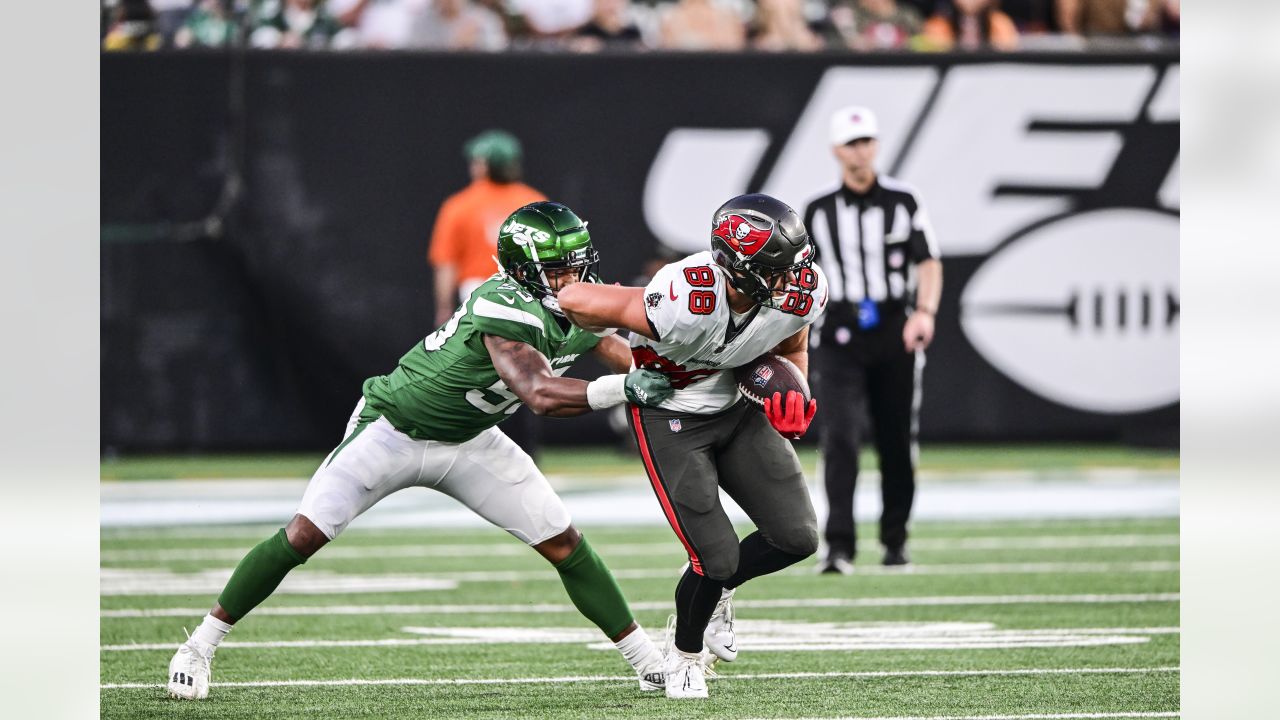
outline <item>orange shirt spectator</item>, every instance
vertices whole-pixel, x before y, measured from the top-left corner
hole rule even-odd
[[[998,0],[955,0],[953,12],[935,14],[926,21],[922,33],[922,49],[942,51],[992,49],[1004,51],[1017,50],[1019,37],[1016,26],[1008,15],[1000,11]]]
[[[468,187],[446,199],[437,216],[428,251],[428,260],[435,269],[436,325],[446,321],[455,310],[458,302],[468,296],[472,290],[498,270],[494,259],[500,223],[513,211],[527,204],[547,199],[543,194],[520,181],[521,148],[516,138],[502,131],[489,131],[474,138],[464,147],[469,158],[472,181]]]

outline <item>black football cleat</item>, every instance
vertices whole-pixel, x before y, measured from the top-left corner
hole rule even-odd
[[[906,551],[905,546],[898,546],[896,547],[886,547],[882,563],[885,567],[898,567],[910,565],[910,559]]]

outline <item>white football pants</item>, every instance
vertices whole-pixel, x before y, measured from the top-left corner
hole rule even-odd
[[[494,426],[462,444],[413,439],[394,428],[383,416],[361,425],[360,418],[365,402],[362,397],[350,419],[343,441],[312,476],[297,511],[310,520],[332,541],[352,520],[386,496],[414,485],[436,490],[455,498],[481,517],[531,546],[538,544],[566,530],[571,522],[567,509],[528,454]]]

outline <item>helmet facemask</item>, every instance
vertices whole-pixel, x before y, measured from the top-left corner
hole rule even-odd
[[[555,296],[557,291],[552,288],[547,271],[578,270],[577,282],[598,282],[598,268],[600,260],[598,251],[593,248],[588,248],[569,253],[569,257],[555,260],[539,261],[528,261],[519,264],[512,270],[507,272],[536,298],[541,299]]]
[[[750,297],[756,304],[776,309],[783,307],[788,301],[788,297],[794,294],[809,295],[815,287],[817,277],[813,274],[811,258],[805,258],[793,264],[779,269],[757,266],[749,262],[734,263],[725,268],[730,285],[736,290]]]

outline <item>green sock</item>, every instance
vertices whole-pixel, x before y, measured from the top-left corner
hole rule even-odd
[[[598,626],[611,639],[628,627],[635,620],[618,584],[608,568],[583,536],[580,543],[568,557],[556,566],[568,595],[581,614]]]
[[[219,605],[236,620],[240,619],[273,593],[288,572],[307,560],[288,543],[285,529],[281,528],[277,533],[253,548],[239,563],[218,599]]]

